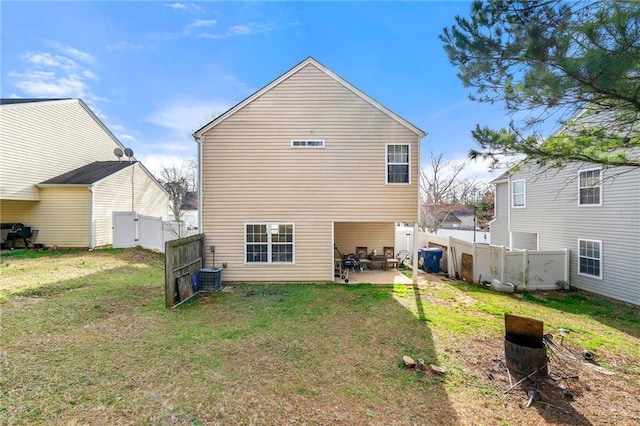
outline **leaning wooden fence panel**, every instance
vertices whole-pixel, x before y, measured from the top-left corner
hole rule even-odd
[[[192,296],[191,287],[191,279],[204,265],[204,260],[205,256],[204,247],[205,237],[203,233],[189,237],[165,242],[165,307],[170,308],[186,300]]]

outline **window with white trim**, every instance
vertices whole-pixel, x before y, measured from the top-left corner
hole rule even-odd
[[[386,183],[391,184],[406,184],[410,183],[410,144],[386,144]]]
[[[294,148],[324,148],[325,146],[325,141],[323,140],[291,140],[291,147]]]
[[[512,207],[525,207],[526,203],[526,189],[525,180],[513,180],[512,183]]]
[[[578,239],[578,274],[599,278],[602,278],[602,242],[597,240],[588,240]]]
[[[245,259],[246,263],[262,263],[266,264],[287,263],[294,263],[294,224],[260,223],[252,223],[250,224],[245,224]]]
[[[602,196],[601,173],[601,169],[589,169],[579,171],[579,205],[601,205]]]

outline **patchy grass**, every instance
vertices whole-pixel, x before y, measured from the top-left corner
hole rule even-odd
[[[236,285],[231,293],[211,293],[172,311],[164,309],[162,256],[142,250],[106,250],[93,252],[73,251],[3,257],[0,266],[1,333],[0,424],[277,424],[281,423],[326,424],[598,424],[604,419],[617,424],[636,424],[640,418],[638,409],[640,328],[637,309],[575,293],[535,294],[518,299],[467,284],[431,282],[418,286],[322,285]],[[559,327],[571,330],[562,347],[577,353],[583,346],[593,351],[599,364],[616,372],[612,377],[589,371],[571,371],[565,357],[561,363],[566,376],[580,375],[567,385],[575,394],[574,401],[545,401],[561,409],[540,405],[525,410],[518,406],[526,396],[526,387],[504,395],[509,386],[506,372],[497,361],[503,357],[504,312],[544,319],[546,332],[555,333]],[[405,368],[400,358],[405,355],[447,368],[446,375],[422,374]]]

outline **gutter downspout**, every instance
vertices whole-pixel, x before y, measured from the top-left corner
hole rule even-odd
[[[194,139],[197,144],[197,164],[198,186],[197,190],[198,200],[198,212],[197,217],[198,233],[203,233],[202,228],[202,167],[201,163],[202,159],[202,147],[201,138],[194,136]]]
[[[418,282],[418,250],[417,252],[419,226],[418,222],[414,222],[413,235],[413,245],[412,252],[413,250],[412,257],[413,260],[412,265],[412,284],[417,286]]]
[[[513,238],[511,228],[511,207],[513,194],[511,192],[511,177],[509,177],[507,183],[507,199],[508,197],[507,204],[508,213],[507,216],[508,227],[509,239],[509,249],[513,251]]]
[[[417,220],[414,224],[413,231],[412,264],[412,281],[413,285],[418,285],[418,234],[419,230],[420,210],[420,164],[421,140],[422,138],[418,137],[417,144],[417,183],[416,181],[417,189]]]
[[[90,251],[94,250],[95,246],[95,207],[94,209],[95,198],[94,185],[89,186],[89,190],[91,194],[90,199],[90,225],[89,246]]]

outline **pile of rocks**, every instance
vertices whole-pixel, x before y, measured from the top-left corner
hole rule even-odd
[[[434,364],[427,365],[423,359],[419,359],[415,360],[407,355],[403,355],[403,362],[407,368],[414,369],[421,372],[426,373],[431,372],[440,375],[446,374],[446,370],[442,367],[438,366]]]

